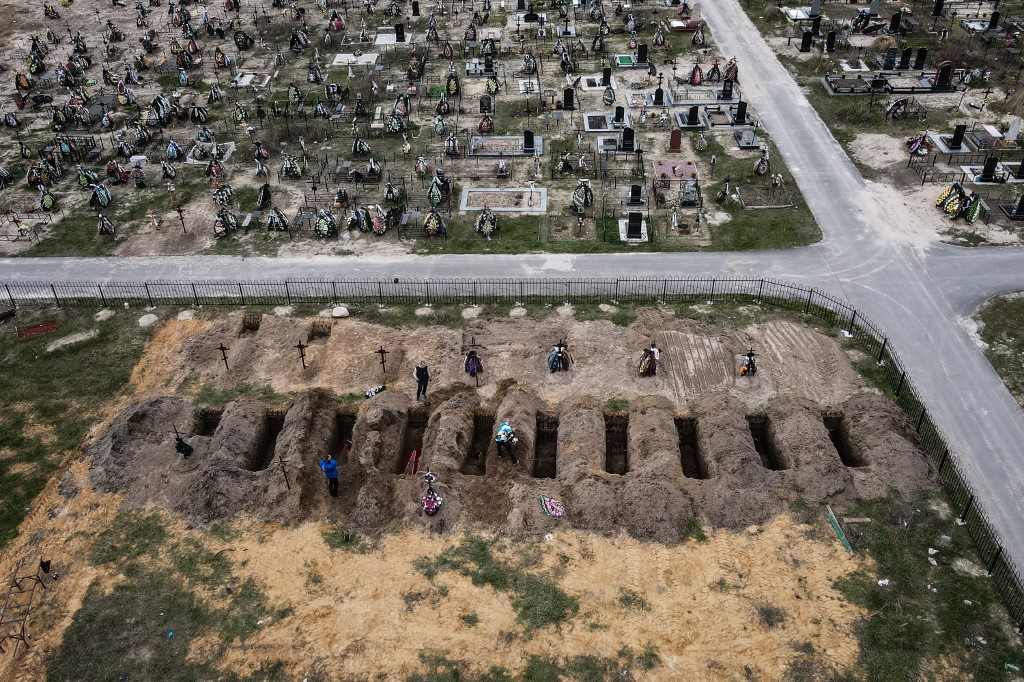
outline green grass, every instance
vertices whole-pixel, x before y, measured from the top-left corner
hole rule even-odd
[[[618,601],[624,608],[633,610],[646,611],[650,611],[650,604],[638,593],[630,589],[620,587]]]
[[[1020,361],[1024,351],[1024,297],[1002,296],[991,299],[974,315],[983,325],[979,331],[979,336],[987,345],[985,353],[992,366],[1002,379],[1008,389],[1018,402],[1024,404],[1024,366]]]
[[[47,681],[91,679],[232,680],[285,680],[282,663],[262,666],[250,676],[242,677],[220,671],[214,666],[226,645],[245,641],[258,631],[260,620],[285,618],[290,611],[269,604],[261,588],[253,581],[235,576],[232,562],[223,554],[211,552],[194,540],[169,540],[162,520],[156,516],[122,512],[99,538],[89,558],[93,564],[116,569],[126,577],[110,591],[93,584],[48,664]],[[201,637],[207,642],[212,635],[218,639],[209,660],[198,660],[190,654],[193,643]],[[215,603],[200,595],[216,595]]]
[[[958,558],[978,563],[967,530],[934,511],[929,497],[902,498],[894,491],[891,497],[864,502],[845,512],[849,515],[872,518],[871,523],[848,527],[847,532],[856,551],[867,553],[875,563],[871,568],[840,579],[835,584],[847,600],[865,609],[868,615],[855,629],[861,644],[860,659],[847,679],[880,682],[933,678],[936,662],[946,660],[972,675],[973,681],[984,682],[1007,679],[1004,662],[1020,664],[1023,654],[1019,636],[1006,634],[1011,627],[991,580],[958,572],[950,565]],[[937,567],[928,563],[928,548],[938,548]],[[884,588],[876,583],[881,577],[890,579]],[[941,535],[951,536],[952,542],[942,543]],[[983,646],[975,638],[983,637],[986,642]]]
[[[475,611],[470,613],[460,615],[460,619],[469,627],[476,627],[479,622],[479,616]]]
[[[408,682],[610,682],[626,679],[641,679],[632,673],[647,672],[661,666],[661,660],[657,648],[648,643],[642,651],[637,652],[625,645],[612,656],[587,655],[559,658],[531,655],[522,670],[517,675],[502,667],[492,667],[484,671],[477,671],[469,661],[453,659],[436,653],[424,653],[419,656],[424,670],[406,678]]]
[[[497,591],[509,593],[511,604],[517,615],[517,620],[525,626],[527,633],[552,625],[558,626],[568,621],[577,614],[579,607],[578,600],[565,592],[549,577],[525,570],[522,563],[514,565],[495,555],[494,542],[470,534],[461,544],[447,549],[434,559],[421,558],[415,562],[415,568],[432,581],[440,572],[453,571],[469,577],[475,586],[489,586]]]
[[[616,414],[622,414],[628,411],[629,405],[629,399],[618,397],[613,397],[606,400],[604,408],[606,412]]]
[[[221,388],[216,387],[209,383],[204,383],[200,388],[195,399],[196,410],[207,408],[217,409],[222,408],[234,400],[242,398],[251,398],[272,405],[282,405],[288,400],[289,396],[278,393],[268,384],[243,383],[236,386]]]
[[[0,548],[6,546],[17,533],[17,527],[33,500],[60,465],[65,453],[75,450],[98,416],[104,404],[118,394],[127,383],[132,368],[140,357],[150,331],[136,325],[137,314],[121,314],[102,322],[94,322],[91,312],[75,310],[20,309],[17,318],[0,327],[0,355],[4,369],[0,374],[0,391],[6,407],[0,414],[0,452],[10,451],[0,470],[0,490],[4,490],[0,513]],[[46,345],[69,334],[97,329],[98,336],[47,353]],[[25,339],[16,338],[14,324],[21,330],[48,320],[58,320],[59,327],[52,332]]]
[[[688,524],[684,536],[684,540],[692,539],[699,543],[703,543],[708,541],[708,537],[699,519],[693,517]]]
[[[341,549],[351,553],[362,554],[367,552],[370,548],[365,539],[360,535],[338,529],[332,529],[321,534],[325,542],[332,550]]]

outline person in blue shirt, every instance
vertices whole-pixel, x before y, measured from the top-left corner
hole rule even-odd
[[[327,480],[329,493],[333,497],[338,497],[338,485],[339,487],[337,462],[332,455],[328,455],[320,461],[319,465],[325,474]]]
[[[518,461],[514,452],[513,446],[518,440],[514,435],[512,428],[508,419],[504,419],[500,425],[495,440],[497,444],[497,453],[499,458],[504,456],[503,452],[508,454],[513,465],[517,465]]]

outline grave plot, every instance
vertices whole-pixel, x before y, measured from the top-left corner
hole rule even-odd
[[[628,425],[629,421],[628,416],[612,415],[605,415],[606,448],[605,453],[605,469],[609,474],[622,475],[627,473],[628,467],[627,447]]]
[[[854,468],[864,466],[868,464],[850,444],[848,424],[843,413],[834,411],[823,411],[822,420],[828,432],[831,443],[845,466]]]
[[[250,471],[263,471],[271,465],[275,456],[275,450],[278,438],[284,426],[285,418],[285,411],[274,410],[267,412],[263,430],[246,468]]]
[[[473,421],[473,436],[472,445],[468,456],[460,470],[462,474],[470,476],[484,476],[486,472],[486,462],[488,457],[496,453],[496,446],[494,442],[494,436],[496,431],[495,420],[493,416],[475,415]]]
[[[698,421],[693,418],[677,418],[675,422],[679,440],[680,461],[684,475],[688,478],[697,479],[708,479],[708,467],[700,448],[697,435]]]
[[[558,419],[550,415],[537,414],[537,425],[533,474],[534,478],[554,478],[557,470],[557,457]]]
[[[507,188],[485,187],[478,188],[470,187],[465,187],[462,191],[459,207],[460,211],[481,211],[486,205],[492,212],[539,213],[547,212],[548,188],[540,187],[515,187]]]
[[[420,461],[424,460],[423,442],[429,415],[425,411],[417,410],[408,412],[408,420],[405,428],[401,447],[398,454],[398,463],[394,471],[395,474],[412,473],[412,463],[418,453]]]
[[[771,422],[767,415],[750,415],[746,417],[751,437],[758,455],[764,468],[774,471],[782,471],[790,468],[790,463],[784,454],[779,451],[775,444],[771,428]]]

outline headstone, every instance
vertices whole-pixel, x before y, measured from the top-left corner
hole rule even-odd
[[[1020,216],[1024,216],[1024,195],[1023,193],[1016,207],[1013,211],[1013,216],[1016,217]]]
[[[568,88],[568,87],[563,90],[563,109],[571,111],[574,110],[574,92],[573,88]]]
[[[931,17],[941,17],[943,12],[944,0],[935,0]]]
[[[751,147],[755,144],[755,135],[754,131],[750,130],[746,130],[741,133],[740,146],[744,148]]]
[[[420,9],[418,0],[413,0],[412,5],[412,16],[416,17],[420,16]]]
[[[873,91],[878,92],[885,90],[887,85],[887,81],[884,77],[879,75],[875,75],[871,81],[870,86]]]
[[[888,29],[889,33],[898,33],[903,16],[901,12],[898,11],[892,15]]]
[[[642,239],[642,234],[643,214],[639,212],[628,212],[627,222],[626,237],[628,239]]]
[[[730,78],[730,80],[725,80],[723,83],[722,89],[720,97],[725,100],[731,100],[733,97],[733,82]]]
[[[634,152],[635,144],[635,132],[631,127],[627,127],[622,130],[620,151]]]
[[[912,69],[916,70],[920,70],[924,69],[927,56],[928,52],[928,48],[923,47],[918,49],[915,58]]]
[[[625,111],[623,106],[616,106],[614,112],[613,123],[618,123],[620,124],[624,122],[624,111]]]
[[[642,185],[634,185],[636,184],[630,186],[630,191],[627,203],[629,205],[635,206],[642,205],[642,192],[643,188]]]
[[[894,47],[888,47],[883,56],[883,69],[891,70],[895,68],[896,64],[897,49]]]
[[[484,56],[484,72],[489,74],[494,72],[494,66],[493,59],[490,55]]]
[[[940,65],[935,84],[938,87],[949,87],[952,71],[952,64],[949,60]]]
[[[906,70],[910,68],[910,62],[912,54],[912,48],[908,47],[901,53],[897,69],[902,70]]]
[[[655,90],[653,102],[654,106],[664,106],[664,90],[660,87]]]
[[[481,96],[479,106],[481,114],[489,114],[493,113],[492,106],[492,102],[491,95],[486,95]]]
[[[821,12],[821,0],[813,0],[810,9],[809,16],[813,18],[820,16]]]
[[[601,85],[603,87],[610,86],[611,82],[612,69],[609,67],[605,67],[602,72]]]
[[[995,172],[998,161],[997,157],[989,156],[986,160],[981,173],[980,182],[993,182],[995,179]]]
[[[516,8],[518,12],[527,12],[526,2],[525,0],[517,0]]]
[[[694,126],[700,124],[698,107],[696,105],[689,107],[687,118],[687,125]]]
[[[947,144],[948,149],[960,149],[963,145],[963,141],[967,126],[966,124],[957,124],[954,129],[954,134]]]
[[[879,10],[880,4],[879,0],[871,0],[869,7],[869,16],[873,17],[877,17],[879,14]]]
[[[810,52],[811,47],[813,40],[813,34],[809,31],[805,31],[802,36],[801,43],[799,49],[799,51],[803,53]]]
[[[813,18],[811,27],[810,31],[812,34],[812,36],[818,36],[820,33],[821,16],[819,15]]]
[[[992,31],[996,30],[998,26],[998,22],[1000,18],[1000,12],[996,11],[993,11],[990,18],[989,24],[986,31]]]
[[[737,103],[734,120],[734,124],[745,124],[747,119],[747,106],[746,102],[741,100]]]
[[[677,153],[681,151],[681,131],[678,129],[673,129],[670,134],[669,147],[668,151]]]
[[[405,43],[405,29],[404,24],[400,23],[396,23],[394,27],[395,31],[395,39],[397,43]]]
[[[827,33],[826,44],[826,52],[829,53],[833,52],[835,49],[835,44],[837,35],[835,30],[831,30]]]
[[[1010,124],[1007,132],[1003,137],[1004,140],[1010,142],[1015,142],[1020,132],[1022,122],[1020,117],[1013,119]]]
[[[535,153],[535,144],[533,131],[529,130],[524,130],[523,135],[523,150],[525,154],[531,154]]]
[[[637,63],[642,64],[646,64],[648,61],[648,48],[646,44],[639,44],[637,50]]]

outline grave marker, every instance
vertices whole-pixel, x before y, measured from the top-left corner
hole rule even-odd
[[[629,196],[627,200],[627,205],[636,206],[642,205],[642,185],[633,184],[630,188]]]
[[[998,26],[998,22],[1000,18],[1000,11],[993,11],[990,18],[989,24],[986,31],[992,31],[996,30]]]
[[[622,124],[624,121],[624,106],[616,106],[613,119],[613,124]]]
[[[931,17],[941,17],[943,12],[944,0],[935,0]]]
[[[643,218],[643,214],[639,212],[629,212],[627,219],[626,238],[639,240],[643,238],[642,230]]]
[[[1015,142],[1020,132],[1022,122],[1020,117],[1013,119],[1009,125],[1008,132],[1004,135],[1003,139],[1010,142]]]
[[[887,48],[883,56],[883,69],[891,70],[895,68],[896,62],[897,49],[895,47]]]
[[[648,46],[645,44],[639,44],[637,50],[637,64],[648,64]]]
[[[488,74],[493,73],[494,69],[494,64],[493,59],[490,55],[484,56],[484,72]]]
[[[660,87],[655,90],[654,94],[653,103],[654,106],[664,106],[665,102],[664,97],[664,90]]]
[[[898,33],[900,25],[903,16],[902,12],[898,11],[892,15],[888,29],[889,33]]]
[[[912,48],[908,47],[901,53],[897,69],[902,70],[907,70],[910,66],[910,62],[912,54]]]
[[[813,34],[808,30],[803,33],[800,46],[799,51],[803,53],[810,52],[811,47],[813,40]]]
[[[568,87],[563,90],[563,109],[571,111],[574,110],[574,89]]]
[[[733,122],[735,124],[746,124],[747,118],[747,105],[745,101],[740,100],[737,105],[735,115]]]
[[[880,4],[879,0],[871,0],[869,7],[869,17],[878,17]]]
[[[813,18],[820,16],[821,12],[821,0],[813,0],[811,6],[809,14],[810,17]]]
[[[493,113],[491,95],[484,95],[480,97],[479,104],[480,114],[489,114]]]
[[[695,105],[689,108],[687,118],[687,126],[695,126],[700,124],[698,107]]]
[[[995,178],[995,172],[998,161],[997,157],[989,156],[986,160],[981,173],[980,182],[994,182]]]
[[[524,130],[523,135],[523,149],[525,154],[534,154],[535,152],[534,132],[530,130]]]
[[[620,149],[620,151],[633,152],[635,147],[635,132],[631,127],[627,127],[622,130]]]
[[[954,129],[954,133],[947,144],[947,147],[952,150],[955,149],[960,149],[963,145],[963,141],[967,127],[967,124],[957,124]]]
[[[827,53],[832,53],[835,49],[835,44],[837,35],[835,30],[831,30],[827,33],[826,44],[825,49]]]
[[[952,64],[949,60],[941,64],[937,76],[935,85],[938,87],[948,87],[950,84],[952,69]]]
[[[405,29],[404,24],[400,23],[396,23],[394,27],[395,31],[395,39],[397,43],[405,43]]]
[[[1013,216],[1024,216],[1024,195],[1023,193],[1016,207],[1013,211]]]
[[[819,15],[813,18],[811,27],[810,31],[813,36],[818,36],[820,33],[821,16]]]
[[[681,131],[678,129],[673,129],[670,134],[668,152],[673,153],[677,153],[681,151]]]
[[[525,0],[517,0],[516,11],[525,13],[527,11],[526,4]]]
[[[733,81],[730,79],[728,79],[723,82],[722,90],[720,96],[721,99],[727,100],[731,100],[733,97]]]
[[[610,67],[606,67],[602,70],[601,85],[602,87],[606,87],[610,86],[611,82],[611,78],[612,70]]]
[[[916,54],[912,69],[916,70],[920,70],[924,69],[925,64],[928,52],[928,48],[922,47],[918,49]]]

